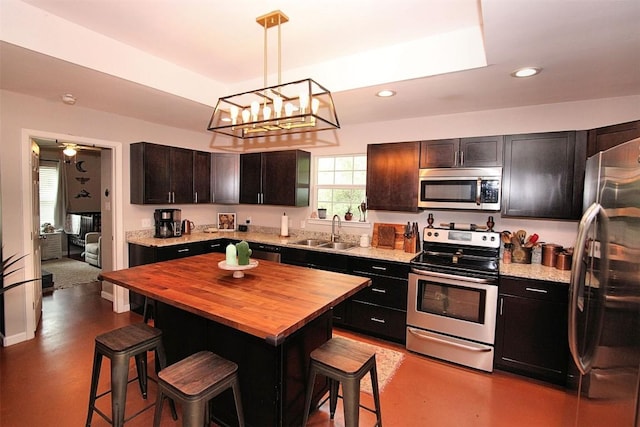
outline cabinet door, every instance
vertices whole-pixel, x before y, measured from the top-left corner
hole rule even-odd
[[[193,181],[194,177],[193,170],[194,164],[193,151],[181,148],[171,147],[171,170],[170,168],[172,199],[173,203],[182,204],[188,204],[193,203]]]
[[[240,157],[238,154],[216,153],[212,153],[212,202],[220,204],[239,204],[240,180]]]
[[[211,203],[211,154],[207,152],[195,151],[193,153],[193,203],[204,204]]]
[[[171,147],[161,145],[144,143],[132,145],[132,150],[134,150],[134,145],[136,150],[140,152],[140,162],[134,165],[132,152],[132,169],[137,168],[142,168],[142,173],[144,177],[140,191],[143,198],[136,203],[155,204],[165,204],[170,202],[171,182]]]
[[[263,204],[290,206],[309,206],[310,180],[310,153],[299,150],[289,150],[287,151],[271,152],[263,153]]]
[[[262,185],[262,153],[250,153],[240,155],[240,203],[247,204],[256,204],[261,203]]]
[[[522,135],[510,135],[505,137],[502,201],[502,215],[510,217],[527,217],[561,219],[579,219],[582,208],[582,197],[584,174],[586,159],[586,132],[557,132]]]
[[[499,298],[500,311],[497,323],[496,342],[496,366],[532,377],[557,383],[564,384],[566,380],[569,357],[567,346],[567,313],[566,304],[536,299],[501,294]]]
[[[464,167],[488,167],[501,166],[503,163],[503,146],[504,136],[488,136],[482,137],[464,138],[460,139],[460,145],[459,164]]]
[[[420,142],[404,142],[406,143],[369,144],[367,148],[367,201],[369,209],[379,210],[417,212],[418,194],[419,186],[418,182],[420,147]]]
[[[627,141],[640,137],[640,120],[638,121],[629,122],[593,129],[588,132],[588,142],[587,157],[591,156],[597,153],[597,152],[606,150]]]
[[[422,141],[421,143],[419,168],[454,167],[459,166],[458,154],[459,150],[460,139],[455,138],[453,139],[432,140]]]

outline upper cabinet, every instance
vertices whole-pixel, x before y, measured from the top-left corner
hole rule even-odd
[[[368,208],[374,210],[418,212],[418,168],[420,156],[420,142],[402,142],[400,143],[369,144],[367,148],[367,182],[366,187]]]
[[[212,165],[211,158],[211,153],[199,151],[193,151],[193,202],[198,204],[211,203],[211,169]]]
[[[419,168],[473,167],[500,166],[503,164],[503,136],[487,136],[483,137],[459,138],[421,141]]]
[[[508,217],[527,217],[572,220],[579,219],[582,212],[582,199],[586,154],[586,131],[561,132],[515,135],[505,136],[502,199],[502,215]]]
[[[587,157],[591,156],[597,153],[597,152],[606,150],[627,141],[640,137],[640,120],[637,121],[629,122],[593,129],[588,132]]]
[[[134,204],[179,204],[210,203],[210,160],[209,153],[195,151],[187,149],[144,142],[130,144],[130,164],[131,182],[130,201]]]
[[[231,153],[211,153],[211,165],[212,173],[211,178],[212,198],[212,202],[218,204],[239,204],[239,195],[240,159],[240,155]]]
[[[241,154],[240,159],[240,203],[247,204],[259,204],[293,206],[309,206],[310,188],[310,168],[311,164],[310,153],[300,150],[286,150],[281,151]]]

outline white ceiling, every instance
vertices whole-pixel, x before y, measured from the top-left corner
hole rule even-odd
[[[0,88],[57,101],[63,93],[73,93],[81,106],[203,132],[218,97],[263,87],[263,29],[254,20],[259,16],[280,8],[291,20],[282,26],[282,51],[283,81],[310,77],[332,90],[341,125],[386,120],[640,94],[640,0],[409,0],[267,0],[261,1],[149,0],[2,0],[0,18]],[[540,75],[527,80],[510,78],[510,71],[527,64],[545,68]],[[269,73],[275,73],[276,32],[269,30]],[[397,91],[397,96],[386,100],[373,96],[381,86]]]

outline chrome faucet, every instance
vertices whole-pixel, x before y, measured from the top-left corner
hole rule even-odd
[[[331,236],[331,242],[337,242],[339,239],[339,234],[341,226],[341,220],[339,215],[335,214],[332,219]],[[337,234],[335,228],[335,223],[336,217],[338,220],[338,227]]]

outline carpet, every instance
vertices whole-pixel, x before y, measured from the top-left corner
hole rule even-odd
[[[41,263],[43,269],[53,274],[54,289],[60,289],[67,288],[82,284],[85,284],[97,281],[97,276],[102,270],[85,262],[62,257],[64,258],[45,261]]]
[[[335,333],[335,335],[347,340],[355,341],[362,345],[376,351],[376,361],[379,391],[381,392],[391,379],[404,360],[404,354],[400,352],[393,350],[358,341],[352,339]],[[361,391],[372,394],[372,389],[370,375],[368,374],[363,377],[361,384]]]

